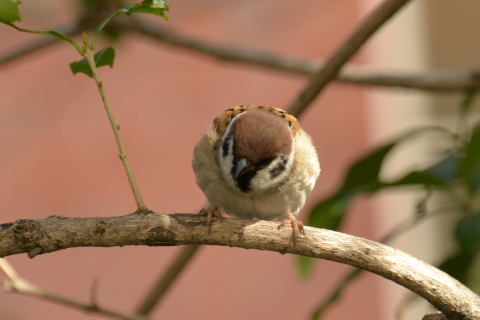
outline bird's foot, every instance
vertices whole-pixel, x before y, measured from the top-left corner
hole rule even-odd
[[[282,221],[278,227],[278,230],[283,227],[289,222],[290,222],[292,226],[293,239],[294,247],[297,239],[301,233],[302,237],[303,236],[305,235],[304,226],[302,222],[297,220],[293,214],[289,213],[286,218],[286,219]]]
[[[204,208],[200,210],[199,214],[206,215],[207,217],[207,223],[206,225],[208,230],[208,234],[212,233],[211,232],[211,226],[213,217],[221,218],[221,213],[219,210],[218,206],[214,206],[212,207]]]

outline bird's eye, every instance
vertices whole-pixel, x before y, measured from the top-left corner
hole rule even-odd
[[[263,168],[267,167],[273,160],[275,158],[265,158],[267,159],[262,159],[258,162],[256,166],[260,169]]]

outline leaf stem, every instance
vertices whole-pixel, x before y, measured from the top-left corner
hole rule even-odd
[[[51,30],[46,31],[25,29],[19,27],[13,24],[8,24],[8,25],[21,32],[36,34],[39,34],[52,36],[57,38],[58,39],[66,41],[72,45],[81,55],[82,51],[80,46],[74,41],[68,37],[57,31]]]
[[[98,37],[105,26],[114,18],[118,15],[122,13],[127,13],[130,7],[134,6],[133,5],[129,5],[116,11],[112,13],[99,24],[95,29],[95,31],[92,43],[92,47],[93,51],[95,51],[98,38]]]
[[[97,70],[94,58],[94,51],[91,45],[88,44],[88,39],[84,38],[85,46],[84,56],[88,63],[92,71],[92,74],[98,89],[106,112],[113,131],[119,152],[119,157],[123,164],[132,191],[136,202],[138,211],[144,211],[148,210],[144,203],[138,188],[126,154],[125,148],[120,133],[120,127],[116,122],[103,87],[103,84]]]

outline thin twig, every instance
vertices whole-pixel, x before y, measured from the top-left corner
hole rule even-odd
[[[145,316],[139,315],[135,315],[131,316],[119,313],[115,311],[99,307],[98,305],[90,305],[51,293],[41,288],[34,285],[28,281],[18,276],[14,269],[6,259],[0,258],[0,270],[4,273],[6,277],[4,286],[7,291],[16,292],[55,302],[90,313],[94,313],[104,315],[123,320],[149,320]]]
[[[306,87],[289,106],[287,109],[292,115],[297,115],[310,104],[330,81],[334,79],[342,67],[375,32],[406,4],[410,0],[386,0],[369,15],[361,25],[357,28],[353,34],[331,57],[322,69],[314,74],[310,79]]]
[[[120,126],[116,122],[108,101],[104,88],[96,67],[94,57],[94,52],[88,43],[85,43],[85,52],[84,56],[91,68],[93,77],[95,81],[110,123],[115,136],[115,138],[119,152],[119,157],[123,164],[131,188],[136,202],[138,211],[146,211],[148,210],[144,203],[135,180],[125,149],[120,133]]]
[[[145,315],[149,315],[155,306],[157,306],[161,300],[161,299],[181,272],[186,267],[200,247],[199,245],[189,245],[183,247],[179,255],[175,258],[174,262],[170,265],[168,269],[157,281],[142,303],[138,308],[136,312],[138,314]]]
[[[98,301],[97,297],[98,289],[99,282],[98,279],[94,278],[90,289],[90,301],[91,305],[97,307],[98,305]]]
[[[319,319],[328,308],[340,299],[343,292],[348,285],[355,279],[362,274],[364,270],[356,268],[354,268],[344,276],[337,284],[334,289],[330,292],[329,296],[322,301],[319,305],[313,312],[310,319]]]
[[[425,315],[422,319],[423,320],[448,320],[448,317],[442,313],[436,312],[434,313],[430,313]]]

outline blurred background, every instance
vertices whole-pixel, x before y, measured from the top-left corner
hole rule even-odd
[[[20,219],[42,219],[52,215],[75,217],[113,216],[129,214],[136,209],[108,121],[94,82],[83,74],[72,75],[67,64],[80,58],[68,43],[58,43],[43,50],[0,64],[0,224]],[[194,52],[169,46],[140,35],[126,33],[113,44],[117,54],[114,69],[102,68],[100,73],[124,140],[133,171],[147,207],[158,213],[197,213],[206,200],[196,184],[191,165],[193,147],[216,115],[235,105],[254,104],[286,108],[309,80],[304,76],[227,62]],[[297,274],[294,256],[268,252],[209,246],[201,249],[152,315],[153,319],[308,319],[312,311],[350,269],[346,266],[327,261],[316,261],[311,277],[303,281]],[[375,0],[303,1],[266,0],[262,1],[170,0],[169,20],[147,17],[149,21],[198,39],[230,45],[251,47],[286,56],[322,61],[328,58],[380,1]],[[376,145],[396,136],[409,127],[431,123],[453,125],[452,108],[458,106],[461,94],[433,94],[414,90],[381,88],[332,83],[300,118],[301,124],[312,136],[320,157],[322,173],[299,219],[303,219],[313,205],[338,187],[349,164]],[[412,2],[378,32],[349,63],[359,68],[386,72],[425,71],[439,69],[472,69],[478,66],[480,53],[478,12],[480,1],[425,0]],[[24,254],[7,258],[22,276],[45,289],[88,303],[92,283],[98,282],[97,303],[127,313],[133,312],[155,281],[182,248],[125,247],[121,248],[76,248],[39,256],[31,260]],[[408,291],[378,276],[365,274],[348,288],[340,302],[326,313],[324,319],[394,319]],[[341,231],[377,241],[412,212],[420,194],[406,190],[392,194],[382,194],[374,200],[363,198],[355,202]],[[0,290],[0,319],[13,320],[38,319],[104,319],[62,306]],[[418,226],[391,245],[430,263],[436,263],[452,246],[444,238],[451,230],[446,222]],[[30,28],[53,28],[71,23],[79,11],[79,3],[69,1],[25,0],[20,7],[23,20],[20,26]],[[394,175],[428,157],[441,141],[410,144],[390,160],[385,175]],[[0,59],[45,36],[23,34],[0,24]],[[420,303],[408,309],[406,318],[419,320],[428,307]]]

